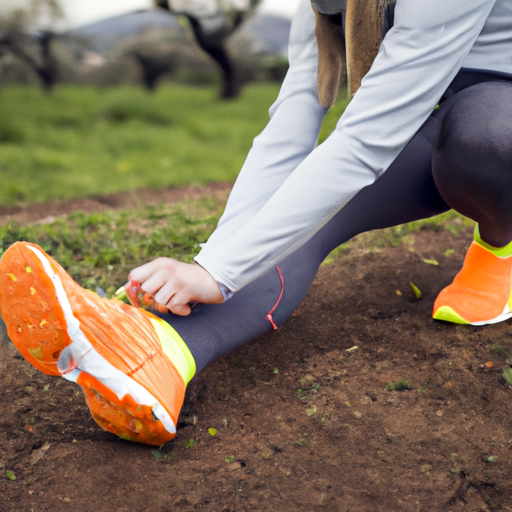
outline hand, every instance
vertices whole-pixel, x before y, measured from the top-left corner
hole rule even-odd
[[[186,316],[192,312],[188,302],[215,303],[223,303],[223,298],[216,281],[209,273],[200,266],[196,264],[183,263],[170,258],[161,257],[134,269],[130,273],[129,278],[139,283],[143,291],[153,296],[157,304],[163,305],[176,315]]]

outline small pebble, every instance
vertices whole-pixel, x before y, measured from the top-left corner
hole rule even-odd
[[[240,467],[242,467],[240,462],[233,462],[227,466],[227,469],[230,471],[232,471],[237,470],[242,468]]]

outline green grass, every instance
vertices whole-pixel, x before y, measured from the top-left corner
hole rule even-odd
[[[400,225],[385,229],[360,234],[348,243],[340,246],[332,251],[323,262],[323,265],[328,265],[333,263],[337,256],[348,249],[356,249],[361,253],[377,252],[386,247],[396,247],[403,244],[409,245],[411,250],[415,250],[411,245],[411,235],[425,229],[433,231],[441,231],[445,230],[456,236],[468,231],[474,225],[473,221],[461,215],[453,210],[449,211],[437,216],[431,218]],[[453,253],[449,249],[444,256],[448,257]]]
[[[411,388],[409,381],[402,379],[400,379],[395,382],[391,382],[387,384],[386,389],[388,391],[403,391],[410,390]]]
[[[195,184],[199,185],[214,181],[234,181],[254,138],[268,122],[268,109],[278,93],[277,85],[253,85],[245,87],[241,97],[233,101],[218,101],[214,88],[194,88],[168,84],[152,95],[137,87],[104,88],[59,86],[52,95],[45,95],[36,88],[26,87],[0,89],[0,204],[19,202],[39,202],[57,198],[66,198],[133,190],[144,187]]]
[[[128,210],[89,214],[76,212],[47,224],[33,224],[25,226],[10,222],[0,228],[0,256],[13,243],[20,240],[36,243],[55,258],[81,286],[94,290],[100,285],[110,295],[126,281],[128,273],[135,267],[160,256],[166,256],[189,262],[199,250],[199,243],[204,242],[215,227],[223,206],[214,200],[208,198],[173,204],[161,205]]]

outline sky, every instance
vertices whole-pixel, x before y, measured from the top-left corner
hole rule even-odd
[[[66,28],[75,27],[96,21],[139,9],[150,8],[153,4],[151,0],[60,0],[66,15]],[[261,8],[263,11],[281,14],[292,15],[296,8],[299,0],[263,0]],[[6,9],[25,6],[29,4],[30,0],[0,0],[0,13]]]

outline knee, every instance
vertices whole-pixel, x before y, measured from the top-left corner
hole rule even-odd
[[[508,175],[512,170],[512,84],[507,82],[495,82],[474,86],[458,94],[442,119],[433,155],[433,173],[436,181],[490,178],[506,171]]]

